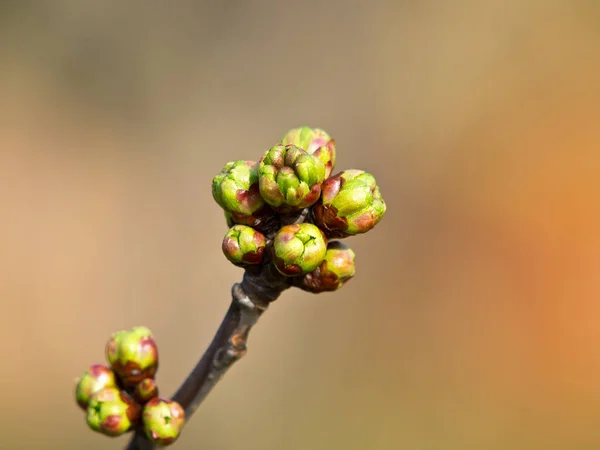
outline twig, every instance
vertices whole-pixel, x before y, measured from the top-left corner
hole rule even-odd
[[[209,347],[186,379],[174,395],[173,399],[182,405],[186,413],[186,421],[190,418],[204,399],[229,368],[246,353],[246,346],[249,333],[252,328],[271,302],[277,299],[284,290],[290,287],[290,280],[279,273],[269,261],[259,267],[246,269],[242,283],[235,283],[232,288],[232,301],[226,314]],[[154,445],[146,437],[142,428],[138,426],[126,450],[154,450]]]
[[[236,283],[232,290],[232,302],[223,322],[213,342],[205,354],[183,384],[172,398],[184,407],[188,418],[193,414],[204,399],[229,368],[246,353],[246,345],[249,331],[256,323],[261,314],[266,310],[267,306],[256,306],[243,292],[240,285]]]

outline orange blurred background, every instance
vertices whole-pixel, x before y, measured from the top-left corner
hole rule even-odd
[[[0,236],[0,297],[2,304],[0,384],[2,449],[122,449],[127,439],[111,439],[89,432],[73,398],[73,381],[90,363],[103,361],[103,345],[111,332],[143,323],[155,332],[161,352],[160,387],[166,396],[174,391],[206,347],[227,308],[230,286],[243,275],[221,255],[220,244],[227,227],[210,193],[210,180],[228,160],[257,158],[289,128],[305,124],[325,128],[338,142],[338,169],[362,168],[375,174],[388,205],[387,215],[372,233],[347,240],[357,253],[358,276],[340,292],[316,296],[298,291],[285,292],[251,333],[248,355],[229,372],[192,419],[174,448],[219,450],[452,449],[590,450],[600,448],[600,87],[600,4],[594,1],[314,2],[133,2],[66,0],[39,3],[13,0],[0,4],[0,123],[2,232]]]

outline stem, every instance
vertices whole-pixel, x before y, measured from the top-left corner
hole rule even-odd
[[[290,287],[290,280],[277,272],[273,265],[268,263],[259,267],[246,269],[242,283],[235,283],[232,288],[232,301],[226,314],[210,345],[186,379],[174,395],[172,399],[178,402],[185,410],[187,422],[207,395],[230,367],[245,355],[248,336],[251,329],[271,302],[277,299],[284,290]],[[135,433],[125,450],[154,450],[154,444],[147,439],[141,425],[136,428]]]
[[[250,329],[254,326],[262,313],[266,310],[267,306],[259,307],[253,304],[241,291],[240,284],[234,284],[232,291],[232,302],[224,319],[211,344],[196,366],[172,398],[183,406],[188,418],[194,413],[200,404],[228,369],[246,353],[246,343]]]

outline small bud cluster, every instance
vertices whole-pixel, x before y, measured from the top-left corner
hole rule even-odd
[[[158,367],[158,351],[156,343],[149,329],[145,327],[135,327],[131,330],[114,333],[108,341],[105,350],[108,366],[100,364],[92,364],[77,381],[75,392],[76,402],[86,413],[87,424],[92,430],[108,436],[119,436],[133,429],[138,425],[142,426],[147,437],[155,444],[167,445],[173,442],[179,437],[185,421],[184,409],[176,402],[159,398],[155,377]]]
[[[227,259],[237,266],[247,268],[272,263],[283,276],[294,277],[292,285],[313,293],[337,290],[355,275],[355,253],[341,242],[333,240],[365,233],[373,228],[382,218],[387,208],[373,175],[360,170],[346,170],[332,175],[336,160],[336,148],[334,140],[324,130],[305,126],[289,130],[278,143],[264,153],[258,161],[230,161],[212,181],[213,198],[224,211],[229,229],[222,243],[222,250]]]

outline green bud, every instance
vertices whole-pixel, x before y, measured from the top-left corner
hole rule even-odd
[[[275,236],[273,241],[274,263],[279,272],[287,276],[293,276],[311,272],[317,268],[322,262],[325,257],[327,248],[327,241],[322,231],[314,225],[309,223],[302,223],[284,226],[280,229]]]
[[[142,404],[146,403],[150,400],[158,396],[158,388],[154,379],[150,378],[146,378],[136,385],[134,393],[134,397],[136,401]]]
[[[235,225],[228,231],[223,240],[222,246],[222,250],[227,259],[235,265],[241,266],[261,264],[266,244],[266,239],[264,235],[258,231],[248,226],[242,225]]]
[[[268,150],[258,164],[259,187],[262,198],[276,210],[283,213],[302,209],[312,205],[318,200],[321,190],[321,185],[325,178],[325,167],[321,160],[301,149],[292,145],[287,146],[279,145]]]
[[[115,373],[109,368],[100,364],[94,364],[89,367],[77,381],[75,393],[77,403],[82,409],[86,410],[92,396],[99,391],[107,387],[116,387],[117,383]]]
[[[123,384],[128,387],[134,386],[145,378],[154,378],[158,367],[158,351],[156,343],[150,330],[145,327],[136,327],[129,331],[122,331],[114,334],[108,342],[106,346],[106,356],[111,366]]]
[[[91,399],[87,411],[87,424],[93,430],[109,436],[119,436],[130,430],[139,421],[140,411],[140,406],[136,404],[128,394],[116,388],[105,388],[95,394]]]
[[[327,236],[340,238],[367,232],[381,220],[386,210],[386,205],[380,193],[374,177],[370,174],[360,170],[346,170],[335,175],[325,181],[322,187],[322,195],[320,201],[314,205],[312,212],[315,224],[325,231]]]
[[[325,260],[313,271],[303,276],[300,282],[299,287],[304,290],[314,293],[318,293],[328,291],[334,291],[340,288],[355,275],[355,253],[346,245],[338,241],[332,241],[328,243]]]
[[[185,423],[185,412],[181,405],[174,401],[156,398],[147,403],[144,407],[142,417],[145,435],[155,444],[165,446],[174,443],[180,435]]]
[[[226,211],[226,216],[227,220],[236,223],[252,226],[259,226],[264,215],[268,213],[268,208],[265,203],[259,192],[258,176],[256,170],[256,163],[252,161],[245,161],[241,160],[227,163],[220,173],[212,179],[212,193],[213,197],[220,207]]]
[[[294,145],[301,148],[310,154],[315,156],[323,162],[325,166],[325,178],[329,177],[335,165],[336,155],[335,142],[324,130],[317,128],[311,128],[307,126],[303,126],[289,131],[284,136],[281,141],[281,145]]]

